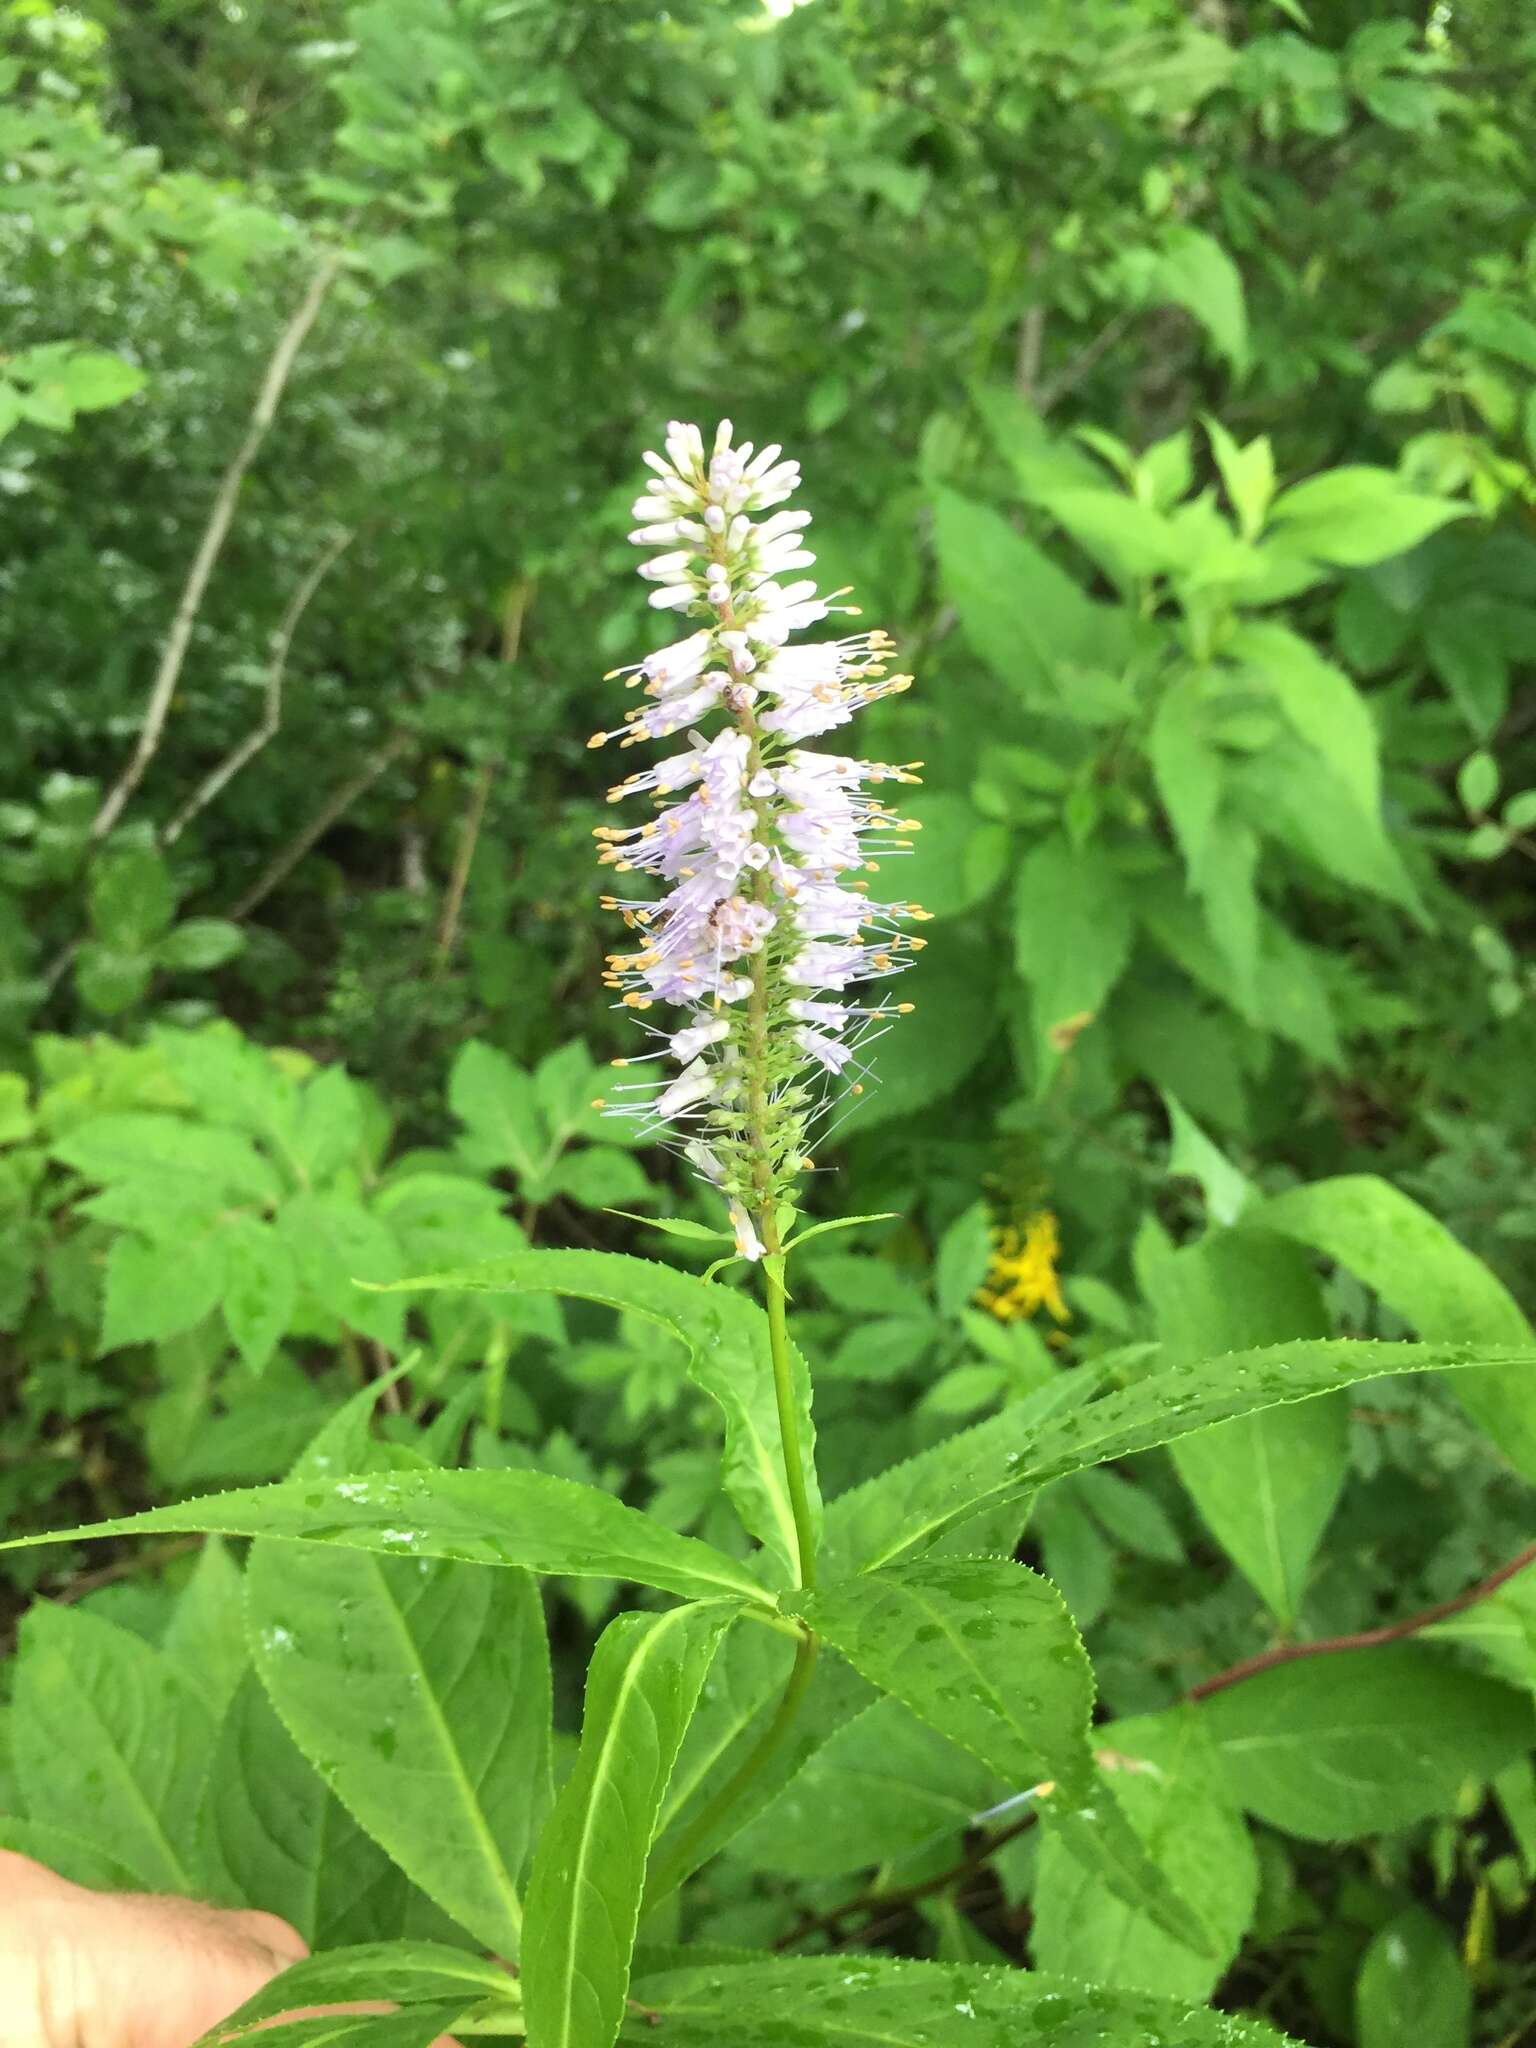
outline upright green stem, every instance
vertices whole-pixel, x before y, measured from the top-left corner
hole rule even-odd
[[[776,1218],[765,1215],[761,1230],[767,1250],[763,1261],[763,1280],[775,1393],[786,1481],[795,1525],[800,1586],[812,1590],[816,1583],[816,1536],[805,1478],[793,1373],[786,1322],[785,1257],[780,1244]]]
[[[710,1852],[718,1826],[761,1775],[790,1734],[814,1675],[818,1649],[817,1639],[807,1631],[800,1639],[789,1679],[772,1718],[757,1743],[736,1770],[679,1833],[666,1855],[652,1867],[646,1890],[646,1907],[651,1909],[686,1879]]]

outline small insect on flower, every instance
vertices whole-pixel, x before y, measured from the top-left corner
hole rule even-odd
[[[647,877],[648,893],[604,897],[635,935],[633,948],[610,955],[606,980],[624,1006],[643,1013],[660,1003],[679,1007],[682,1018],[651,1030],[655,1051],[616,1064],[662,1061],[661,1079],[623,1082],[603,1106],[675,1132],[685,1157],[726,1199],[740,1254],[751,1259],[777,1248],[777,1206],[805,1164],[809,1131],[844,1094],[862,1092],[870,1044],[907,1005],[856,1001],[849,991],[900,972],[924,943],[904,928],[928,915],[916,903],[874,904],[862,879],[884,854],[907,851],[915,825],[876,793],[883,784],[915,784],[920,763],[892,766],[809,749],[802,743],[844,726],[864,705],[908,688],[911,676],[886,674],[892,643],[878,630],[812,643],[795,637],[849,607],[819,594],[815,582],[793,576],[816,560],[804,543],[809,513],[778,508],[799,488],[799,467],[775,445],[733,447],[731,422],[722,421],[708,450],[697,426],[673,422],[634,512],[636,545],[661,550],[640,567],[654,607],[699,623],[682,638],[613,675],[641,695],[620,726],[590,741],[625,746],[686,733],[683,750],[631,774],[608,793],[610,802],[649,796],[658,815],[624,828],[598,827],[599,859],[617,875]]]

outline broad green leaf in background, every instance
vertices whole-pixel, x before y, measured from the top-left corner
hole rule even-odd
[[[55,1158],[91,1180],[103,1183],[154,1180],[161,1175],[215,1202],[229,1199],[264,1202],[276,1200],[282,1188],[272,1167],[242,1135],[174,1117],[146,1112],[123,1112],[90,1119],[56,1139],[50,1149]]]
[[[0,1848],[29,1857],[70,1882],[93,1889],[109,1891],[130,1891],[144,1883],[138,1873],[120,1862],[98,1841],[51,1825],[16,1816],[0,1815]]]
[[[598,1302],[660,1325],[688,1347],[690,1376],[718,1403],[725,1421],[724,1480],[746,1528],[793,1572],[797,1554],[794,1517],[784,1476],[783,1442],[777,1412],[766,1315],[748,1296],[646,1260],[618,1254],[577,1250],[523,1253],[482,1267],[405,1283],[414,1291],[546,1292]],[[814,1516],[819,1520],[809,1373],[799,1352],[791,1350],[796,1382],[801,1473]]]
[[[219,1728],[210,1760],[201,1816],[203,1855],[212,1880],[210,1892],[222,1903],[273,1912],[288,1920],[313,1947],[364,1939],[399,1923],[398,1897],[404,1882],[384,1852],[296,1747],[254,1672],[248,1672]]]
[[[983,661],[1030,705],[1051,701],[1063,665],[1113,659],[1104,646],[1120,634],[1118,615],[1086,597],[1074,580],[1012,526],[1002,514],[944,488],[935,493],[934,535],[943,585],[969,642]]]
[[[301,1284],[330,1315],[397,1351],[404,1331],[404,1303],[384,1290],[402,1277],[401,1251],[388,1226],[359,1200],[340,1191],[319,1192],[303,1191],[284,1202],[276,1217],[277,1227],[293,1257]]]
[[[1171,1450],[1175,1468],[1206,1524],[1283,1625],[1294,1621],[1311,1560],[1342,1490],[1348,1462],[1348,1403],[1340,1393],[1295,1406],[1268,1409],[1182,1438]],[[1174,1253],[1147,1276],[1169,1364],[1247,1349],[1256,1342],[1325,1336],[1329,1318],[1305,1253],[1255,1233],[1226,1231]]]
[[[218,1241],[223,1251],[223,1275],[220,1305],[225,1324],[246,1365],[258,1374],[270,1361],[293,1318],[298,1288],[297,1268],[287,1242],[270,1225],[252,1216],[235,1216],[220,1230]]]
[[[1272,621],[1246,620],[1235,630],[1227,649],[1229,656],[1267,684],[1297,734],[1328,764],[1363,816],[1375,819],[1380,811],[1381,781],[1378,734],[1368,703],[1344,672],[1321,656],[1308,640]]]
[[[190,1579],[180,1592],[162,1638],[163,1648],[178,1662],[186,1679],[202,1696],[216,1720],[221,1720],[250,1663],[243,1616],[241,1573],[224,1542],[214,1536],[201,1545]]]
[[[976,1815],[1008,1796],[1014,1786],[888,1694],[836,1730],[779,1796],[732,1844],[731,1856],[752,1868],[809,1878],[837,1875],[887,1863],[947,1839],[958,1845]]]
[[[1458,1666],[1423,1646],[1408,1643],[1288,1661],[1204,1700],[1199,1710],[1221,1755],[1226,1780],[1234,1799],[1267,1824],[1314,1841],[1341,1841],[1407,1826],[1428,1816],[1452,1813],[1467,1777],[1489,1778],[1531,1746],[1536,1729],[1529,1697]]]
[[[1160,257],[1150,277],[1153,294],[1182,307],[1204,328],[1238,374],[1245,372],[1249,358],[1248,322],[1242,278],[1230,255],[1212,236],[1202,230],[1182,224],[1166,232]]]
[[[204,1703],[184,1680],[175,1661],[126,1629],[75,1608],[37,1604],[21,1622],[10,1730],[16,1771],[29,1820],[104,1844],[145,1889],[196,1896],[202,1880],[196,1830],[198,1807],[215,1725]]]
[[[1096,1731],[1103,1773],[1148,1852],[1179,1896],[1197,1913],[1213,1945],[1202,1955],[1177,1942],[1147,1917],[1107,1892],[1086,1867],[1072,1859],[1049,1830],[1040,1839],[1030,1948],[1037,1967],[1080,1981],[1202,1999],[1210,1996],[1236,1952],[1258,1899],[1258,1864],[1247,1828],[1223,1789],[1219,1758],[1195,1709],[1179,1708],[1165,1714],[1113,1723]]]
[[[338,1797],[417,1884],[494,1952],[515,1959],[522,1927],[519,1875],[549,1794],[550,1676],[541,1601],[529,1575],[428,1559],[391,1559],[344,1550],[257,1543],[246,1572],[248,1610],[256,1668],[286,1728]]]
[[[764,1607],[772,1601],[744,1567],[702,1541],[671,1532],[598,1488],[532,1470],[480,1470],[380,1474],[331,1482],[301,1481],[234,1491],[60,1533],[10,1538],[1,1548],[24,1548],[70,1538],[184,1531],[297,1539],[394,1556],[514,1566],[544,1573],[636,1580],[688,1598],[734,1597]]]
[[[997,1031],[997,951],[966,926],[955,923],[938,926],[915,965],[901,976],[895,993],[917,1009],[881,1038],[870,1062],[872,1072],[856,1107],[847,1112],[849,1135],[862,1135],[880,1126],[903,1120],[943,1099],[963,1082],[985,1055]]]
[[[1350,1270],[1426,1340],[1521,1346],[1531,1337],[1531,1325],[1498,1277],[1421,1206],[1378,1176],[1348,1175],[1296,1189],[1268,1201],[1248,1219],[1253,1226],[1295,1239]],[[1536,1363],[1457,1374],[1447,1383],[1464,1407],[1526,1478],[1536,1479]]]
[[[872,1570],[924,1549],[974,1516],[1032,1491],[1053,1479],[1183,1438],[1215,1423],[1297,1402],[1392,1373],[1536,1366],[1536,1346],[1501,1348],[1337,1340],[1274,1345],[1174,1367],[1042,1422],[1026,1403],[1010,1409],[848,1496],[851,1532],[840,1515],[831,1522],[838,1541],[857,1545],[862,1570]]]
[[[1197,677],[1176,678],[1160,696],[1148,737],[1149,758],[1159,798],[1167,812],[1192,888],[1202,887],[1223,785],[1223,758],[1208,731],[1203,711],[1204,694]]]
[[[455,1060],[448,1082],[449,1107],[465,1128],[459,1149],[471,1164],[488,1169],[509,1168],[521,1181],[538,1177],[550,1143],[541,1114],[534,1080],[503,1053],[481,1042],[471,1042],[462,1047]]]
[[[1410,2041],[1418,2048],[1469,2048],[1472,2036],[1472,1984],[1454,1941],[1445,1926],[1423,1907],[1411,1906],[1378,1930],[1366,1949],[1355,1984],[1356,2039],[1359,2048],[1398,2048]]]
[[[1089,1734],[1094,1680],[1080,1638],[1060,1595],[1050,1583],[1010,1560],[958,1559],[897,1567],[784,1599],[786,1609],[799,1614],[868,1680],[976,1756],[1019,1792],[1048,1780],[1054,1788],[1041,1807],[1071,1855],[1090,1864],[1099,1880],[1199,1948],[1206,1945],[1202,1929],[1147,1858],[1107,1788],[1096,1784]]]
[[[623,1615],[605,1630],[589,1667],[580,1749],[539,1841],[528,1888],[522,1976],[530,2037],[544,2048],[611,2048],[622,2022],[646,1868],[666,1786],[712,1659],[731,1617],[729,1607],[684,1606],[662,1615]]]
[[[1263,2024],[1140,1993],[1085,1986],[1036,1972],[894,1959],[883,1955],[840,1954],[813,1958],[712,1959],[690,1965],[686,1953],[637,1979],[633,1990],[640,2013],[626,2026],[623,2041],[641,2045],[654,2034],[646,2015],[653,2012],[676,2048],[782,2048],[792,2039],[799,2048],[1020,2048],[1244,2048],[1285,2048],[1285,2038]]]
[[[1331,469],[1282,491],[1270,510],[1270,526],[1288,545],[1321,561],[1350,566],[1373,564],[1412,548],[1449,521],[1468,516],[1472,508],[1464,503],[1413,492],[1391,470],[1347,465]]]
[[[1064,836],[1052,835],[1033,848],[1018,869],[1014,902],[1015,959],[1030,988],[1037,1062],[1037,1092],[1043,1092],[1075,1038],[1095,1019],[1129,959],[1133,925],[1131,897],[1106,852],[1096,843],[1074,848]]]
[[[195,1326],[216,1307],[224,1290],[226,1273],[222,1235],[205,1230],[174,1244],[157,1243],[126,1234],[116,1237],[107,1256],[101,1339],[102,1351],[173,1337]]]
[[[1006,867],[1010,837],[1004,825],[979,816],[966,799],[956,794],[936,791],[921,798],[921,829],[913,838],[911,852],[902,858],[897,873],[903,895],[917,902],[937,920],[954,916],[983,900],[1001,880]]]

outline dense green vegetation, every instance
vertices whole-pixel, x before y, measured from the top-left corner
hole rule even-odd
[[[843,2041],[1516,2048],[1536,2022],[1536,1572],[1511,1571],[1536,1532],[1536,894],[1536,33],[1520,0],[801,0],[4,1],[0,6],[0,532],[6,686],[0,699],[0,1518],[12,1538],[157,1511],[146,1533],[6,1553],[0,1840],[88,1883],[174,1891],[283,1913],[319,1951],[409,1936],[420,1961],[317,1964],[302,2002],[373,1995],[421,2005],[423,2027],[523,2031],[498,1959],[524,1958],[532,2048]],[[720,417],[801,460],[822,589],[850,586],[918,683],[862,715],[858,752],[923,765],[915,849],[880,882],[931,913],[870,1084],[816,1148],[798,1226],[861,1218],[795,1252],[788,1328],[814,1370],[823,1583],[806,1591],[785,1503],[764,1323],[739,1262],[705,1285],[722,1204],[658,1139],[591,1106],[637,1032],[601,983],[613,934],[593,862],[621,664],[664,639],[625,539],[641,461],[671,420]],[[633,1920],[655,1835],[638,1955],[555,1957],[592,1838],[604,1914]],[[811,1635],[824,1647],[792,1732],[726,1816],[715,1809]],[[968,1602],[990,1618],[963,1686],[923,1648]],[[629,1756],[620,1821],[602,1802],[610,1756]]]

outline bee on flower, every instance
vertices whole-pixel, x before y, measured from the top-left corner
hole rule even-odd
[[[778,1250],[777,1207],[803,1168],[812,1128],[844,1094],[862,1092],[869,1043],[910,1005],[858,1000],[853,992],[899,973],[924,943],[905,928],[927,916],[916,903],[871,901],[868,880],[882,855],[907,850],[915,826],[878,791],[918,781],[918,762],[895,767],[805,746],[848,723],[865,705],[908,688],[911,676],[887,674],[892,643],[878,630],[813,643],[797,636],[850,608],[797,574],[816,560],[805,544],[809,513],[781,508],[800,486],[800,468],[774,444],[733,446],[732,423],[723,420],[708,449],[697,426],[673,422],[635,506],[634,544],[661,551],[641,565],[652,607],[698,623],[690,633],[614,675],[640,694],[620,725],[589,742],[629,747],[682,734],[681,750],[632,773],[608,793],[611,804],[649,796],[656,815],[623,827],[597,827],[601,861],[617,875],[642,879],[603,899],[635,935],[632,948],[609,955],[607,982],[634,1012],[672,1005],[683,1015],[651,1030],[654,1050],[617,1066],[661,1062],[661,1078],[618,1084],[613,1111],[675,1128],[690,1164],[725,1197],[740,1254],[751,1259]]]

